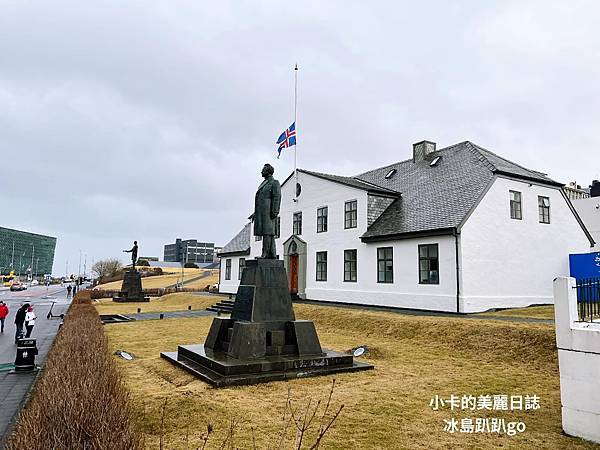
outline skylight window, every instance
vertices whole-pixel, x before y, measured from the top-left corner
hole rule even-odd
[[[392,169],[385,175],[385,179],[390,179],[397,171],[396,169]]]
[[[431,161],[430,166],[432,167],[436,166],[439,161],[441,157],[439,156],[436,157]]]

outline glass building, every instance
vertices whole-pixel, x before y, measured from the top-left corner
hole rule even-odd
[[[30,273],[39,276],[52,273],[53,263],[56,244],[56,238],[17,230],[0,227],[0,273],[7,274],[12,270],[16,274],[24,275]]]

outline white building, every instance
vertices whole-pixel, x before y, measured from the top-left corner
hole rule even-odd
[[[468,141],[436,151],[435,143],[424,141],[413,145],[413,158],[352,177],[323,174],[299,169],[298,180],[300,194],[294,199],[294,178],[291,174],[282,184],[280,219],[281,236],[277,241],[278,254],[283,258],[289,273],[291,291],[302,299],[467,313],[497,308],[525,306],[552,302],[552,280],[558,275],[569,275],[568,254],[589,251],[593,241],[558,182],[539,172],[526,169]],[[239,281],[240,259],[261,255],[261,243],[252,237],[249,225],[221,251],[221,292],[236,292]]]
[[[224,246],[218,254],[221,262],[220,266],[219,285],[219,291],[225,293],[236,293],[241,275],[244,265],[245,259],[249,257],[250,253],[250,244],[251,224],[247,223],[244,227],[231,241]]]

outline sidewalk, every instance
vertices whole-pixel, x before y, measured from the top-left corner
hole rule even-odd
[[[9,305],[10,313],[6,320],[4,333],[0,335],[0,448],[4,447],[5,440],[16,419],[39,372],[22,374],[10,374],[5,365],[14,363],[16,352],[16,345],[14,344],[15,330],[14,320],[15,314],[20,304],[26,301],[33,305],[37,316],[36,323],[31,337],[37,339],[37,346],[39,351],[36,361],[37,365],[43,365],[59,327],[61,319],[45,319],[50,307],[49,301],[39,297],[16,299],[6,298],[1,298]],[[58,298],[63,302],[54,306],[53,314],[65,313],[68,307],[63,298]]]

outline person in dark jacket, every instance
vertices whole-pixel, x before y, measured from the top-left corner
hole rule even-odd
[[[15,316],[15,320],[14,322],[16,326],[15,343],[17,343],[18,339],[23,338],[23,330],[25,319],[26,314],[30,304],[26,303],[19,308]]]

